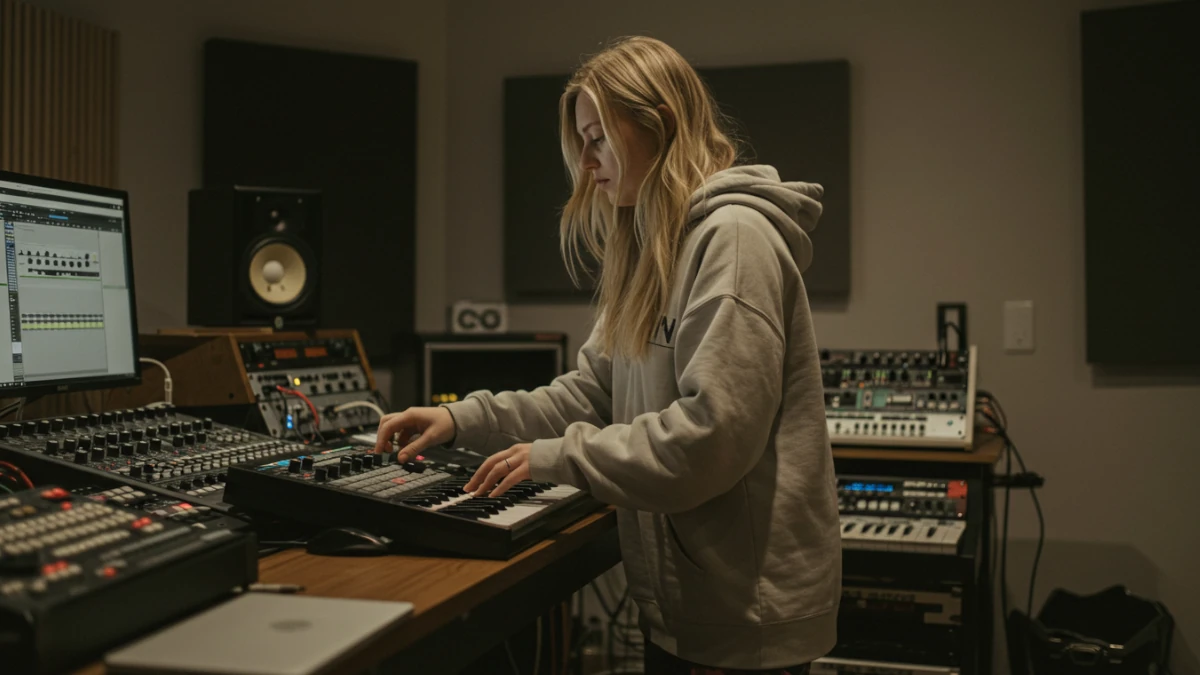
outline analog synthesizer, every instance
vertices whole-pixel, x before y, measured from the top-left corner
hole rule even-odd
[[[823,349],[820,353],[828,433],[832,444],[839,446],[923,447],[968,450],[972,449],[976,384],[976,350],[974,346],[960,352],[882,350],[841,350]]]

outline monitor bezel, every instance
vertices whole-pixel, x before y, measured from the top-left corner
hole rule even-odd
[[[136,291],[133,266],[132,231],[128,192],[123,190],[0,170],[0,181],[23,183],[36,187],[73,191],[101,197],[121,199],[123,207],[125,234],[125,268],[131,300],[130,313],[133,348],[134,369],[131,375],[108,375],[33,383],[20,386],[0,386],[0,398],[22,398],[30,399],[50,394],[137,386],[141,384],[141,370]]]

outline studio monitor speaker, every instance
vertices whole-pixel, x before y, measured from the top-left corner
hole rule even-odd
[[[312,190],[234,186],[197,189],[189,193],[188,254],[188,323],[196,326],[271,325],[277,329],[318,325],[320,317],[320,291],[322,200],[320,191]]]

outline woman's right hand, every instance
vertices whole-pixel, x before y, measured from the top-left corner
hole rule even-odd
[[[381,420],[377,432],[376,453],[386,453],[398,450],[397,462],[407,462],[425,448],[450,442],[456,435],[455,421],[449,411],[443,407],[412,407],[402,412],[385,415]],[[394,445],[393,439],[398,440]]]

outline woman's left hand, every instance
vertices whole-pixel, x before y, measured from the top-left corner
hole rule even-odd
[[[529,459],[531,444],[525,443],[515,445],[486,459],[473,476],[464,487],[465,491],[474,493],[474,497],[495,497],[501,495],[520,481],[530,479]]]

